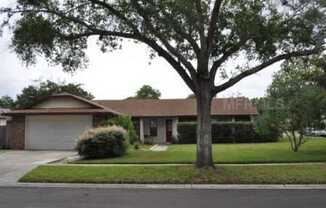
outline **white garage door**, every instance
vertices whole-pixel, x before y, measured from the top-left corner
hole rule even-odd
[[[87,129],[92,128],[92,116],[88,115],[62,115],[58,116],[26,116],[26,135],[25,139],[26,143],[26,149],[33,150],[71,150],[75,148],[76,142],[80,134],[81,134]]]

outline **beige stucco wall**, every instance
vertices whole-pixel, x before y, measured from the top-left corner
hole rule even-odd
[[[172,136],[176,138],[178,137],[177,124],[178,126],[178,118],[173,118],[172,121]]]
[[[88,108],[91,106],[88,104],[72,98],[51,98],[35,106],[34,108]]]
[[[176,138],[178,134],[177,130],[178,118],[155,118],[153,119],[157,119],[157,137],[152,138],[148,135],[150,135],[150,118],[141,118],[142,122],[142,129],[140,129],[140,131],[143,130],[143,134],[141,134],[141,136],[148,137],[153,140],[151,141],[156,144],[166,143],[166,121],[167,119],[172,120],[172,135]]]
[[[166,120],[164,118],[160,118],[159,120],[158,118],[157,124],[158,122],[158,127],[157,134],[158,134],[154,141],[154,143],[159,143],[157,144],[165,143],[166,141]]]

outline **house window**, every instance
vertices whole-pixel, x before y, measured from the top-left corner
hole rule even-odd
[[[157,137],[158,132],[157,134],[157,128],[158,124],[157,126],[157,120],[156,119],[152,119],[150,122],[150,136],[153,137]]]

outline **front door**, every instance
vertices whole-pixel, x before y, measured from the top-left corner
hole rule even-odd
[[[172,139],[172,120],[166,120],[166,141],[167,143],[171,143],[173,142]]]

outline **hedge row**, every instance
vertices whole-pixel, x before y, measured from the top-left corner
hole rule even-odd
[[[212,135],[213,143],[250,143],[271,142],[275,142],[279,139],[272,136],[266,135],[259,135],[255,130],[254,124],[250,123],[213,123],[212,126]],[[195,144],[197,136],[197,123],[178,123],[178,138],[177,142],[181,144]]]

